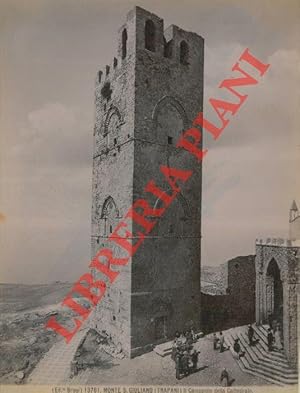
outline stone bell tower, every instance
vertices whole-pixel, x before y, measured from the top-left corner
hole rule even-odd
[[[157,185],[166,188],[164,180],[159,177],[159,165],[193,169],[193,175],[179,196],[172,204],[125,268],[121,272],[118,279],[110,288],[103,301],[98,304],[94,317],[94,325],[100,331],[105,330],[127,355],[134,356],[149,350],[156,344],[172,338],[177,330],[184,330],[191,326],[198,330],[200,321],[201,201],[202,168],[192,156],[188,157],[176,144],[182,131],[190,127],[193,119],[202,108],[203,90],[204,40],[197,34],[185,31],[173,25],[164,31],[163,19],[139,7],[135,7],[127,16],[126,22],[119,30],[118,54],[111,65],[97,75],[95,96],[96,114],[94,133],[92,226],[92,257],[106,243],[115,226],[127,212],[135,199],[143,198],[145,183],[153,178]],[[137,223],[132,223],[131,233],[137,233],[139,229]],[[153,199],[153,205],[159,203]]]

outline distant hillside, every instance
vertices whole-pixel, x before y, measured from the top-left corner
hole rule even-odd
[[[228,279],[228,274],[227,269],[229,262],[232,267],[232,264],[237,263],[241,264],[250,262],[253,263],[256,255],[248,255],[246,256],[238,256],[227,261],[225,263],[218,266],[207,266],[203,265],[201,269],[201,292],[212,295],[221,295],[226,294],[226,291]]]
[[[214,266],[207,266],[203,265],[201,269],[201,292],[209,294],[221,295],[226,293],[226,289],[227,283],[225,275],[224,265]]]
[[[40,285],[5,284],[0,284],[0,313],[15,312],[33,309],[33,308],[60,303],[71,288],[73,284],[69,283],[65,283],[55,282],[55,283]]]
[[[56,282],[51,284],[39,285],[0,284],[0,355],[0,384],[9,384],[13,383],[17,384],[24,383],[37,363],[59,338],[61,337],[53,331],[45,329],[45,324],[51,315],[58,315],[59,321],[63,326],[67,326],[72,323],[72,313],[70,309],[61,306],[61,303],[66,295],[70,290],[73,284],[67,283]]]

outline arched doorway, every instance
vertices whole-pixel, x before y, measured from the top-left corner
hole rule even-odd
[[[277,263],[274,257],[270,262],[267,269],[266,276],[266,294],[267,310],[268,322],[273,324],[274,322],[282,324],[283,320],[283,290],[282,281],[280,275],[280,270]]]

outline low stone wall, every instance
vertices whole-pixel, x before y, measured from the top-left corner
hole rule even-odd
[[[206,334],[211,332],[224,330],[229,328],[243,325],[255,322],[255,309],[253,306],[252,302],[244,303],[240,302],[238,298],[234,295],[210,295],[201,293],[201,319],[202,321],[201,326],[205,333]]]

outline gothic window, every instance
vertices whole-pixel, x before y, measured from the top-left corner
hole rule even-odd
[[[190,208],[184,196],[180,192],[177,197],[170,207],[170,216],[169,220],[161,220],[155,217],[156,224],[151,233],[154,237],[160,234],[173,234],[181,236],[185,234],[189,229],[190,224],[189,220],[192,216]],[[154,208],[157,209],[163,208],[164,204],[159,197],[154,204]],[[166,192],[170,193],[171,189]]]
[[[183,39],[180,44],[180,63],[186,65],[188,64],[189,52],[189,48],[187,43]]]
[[[151,51],[155,52],[155,26],[152,20],[147,20],[145,26],[145,48]]]
[[[105,120],[103,137],[104,135],[106,147],[109,149],[116,145],[117,143],[117,139],[119,135],[119,132],[121,120],[121,116],[117,108],[113,106],[113,107],[110,108]]]
[[[154,110],[153,121],[154,119],[154,125],[156,129],[156,134],[157,140],[165,144],[173,145],[174,141],[178,139],[182,132],[185,128],[185,124],[186,116],[184,110],[180,104],[175,100],[170,97],[164,97],[156,106]]]
[[[122,59],[125,59],[127,54],[127,31],[125,28],[122,33]]]
[[[169,58],[173,57],[172,56],[173,46],[173,40],[171,40],[168,42],[167,43],[164,37],[164,57]]]
[[[109,82],[105,82],[104,86],[102,87],[101,92],[102,97],[108,101],[111,99],[112,91],[111,86]]]
[[[112,233],[113,229],[116,225],[119,217],[119,213],[116,204],[114,200],[110,195],[105,201],[103,205],[101,215],[101,219],[104,220],[104,235],[109,235],[109,233]]]

